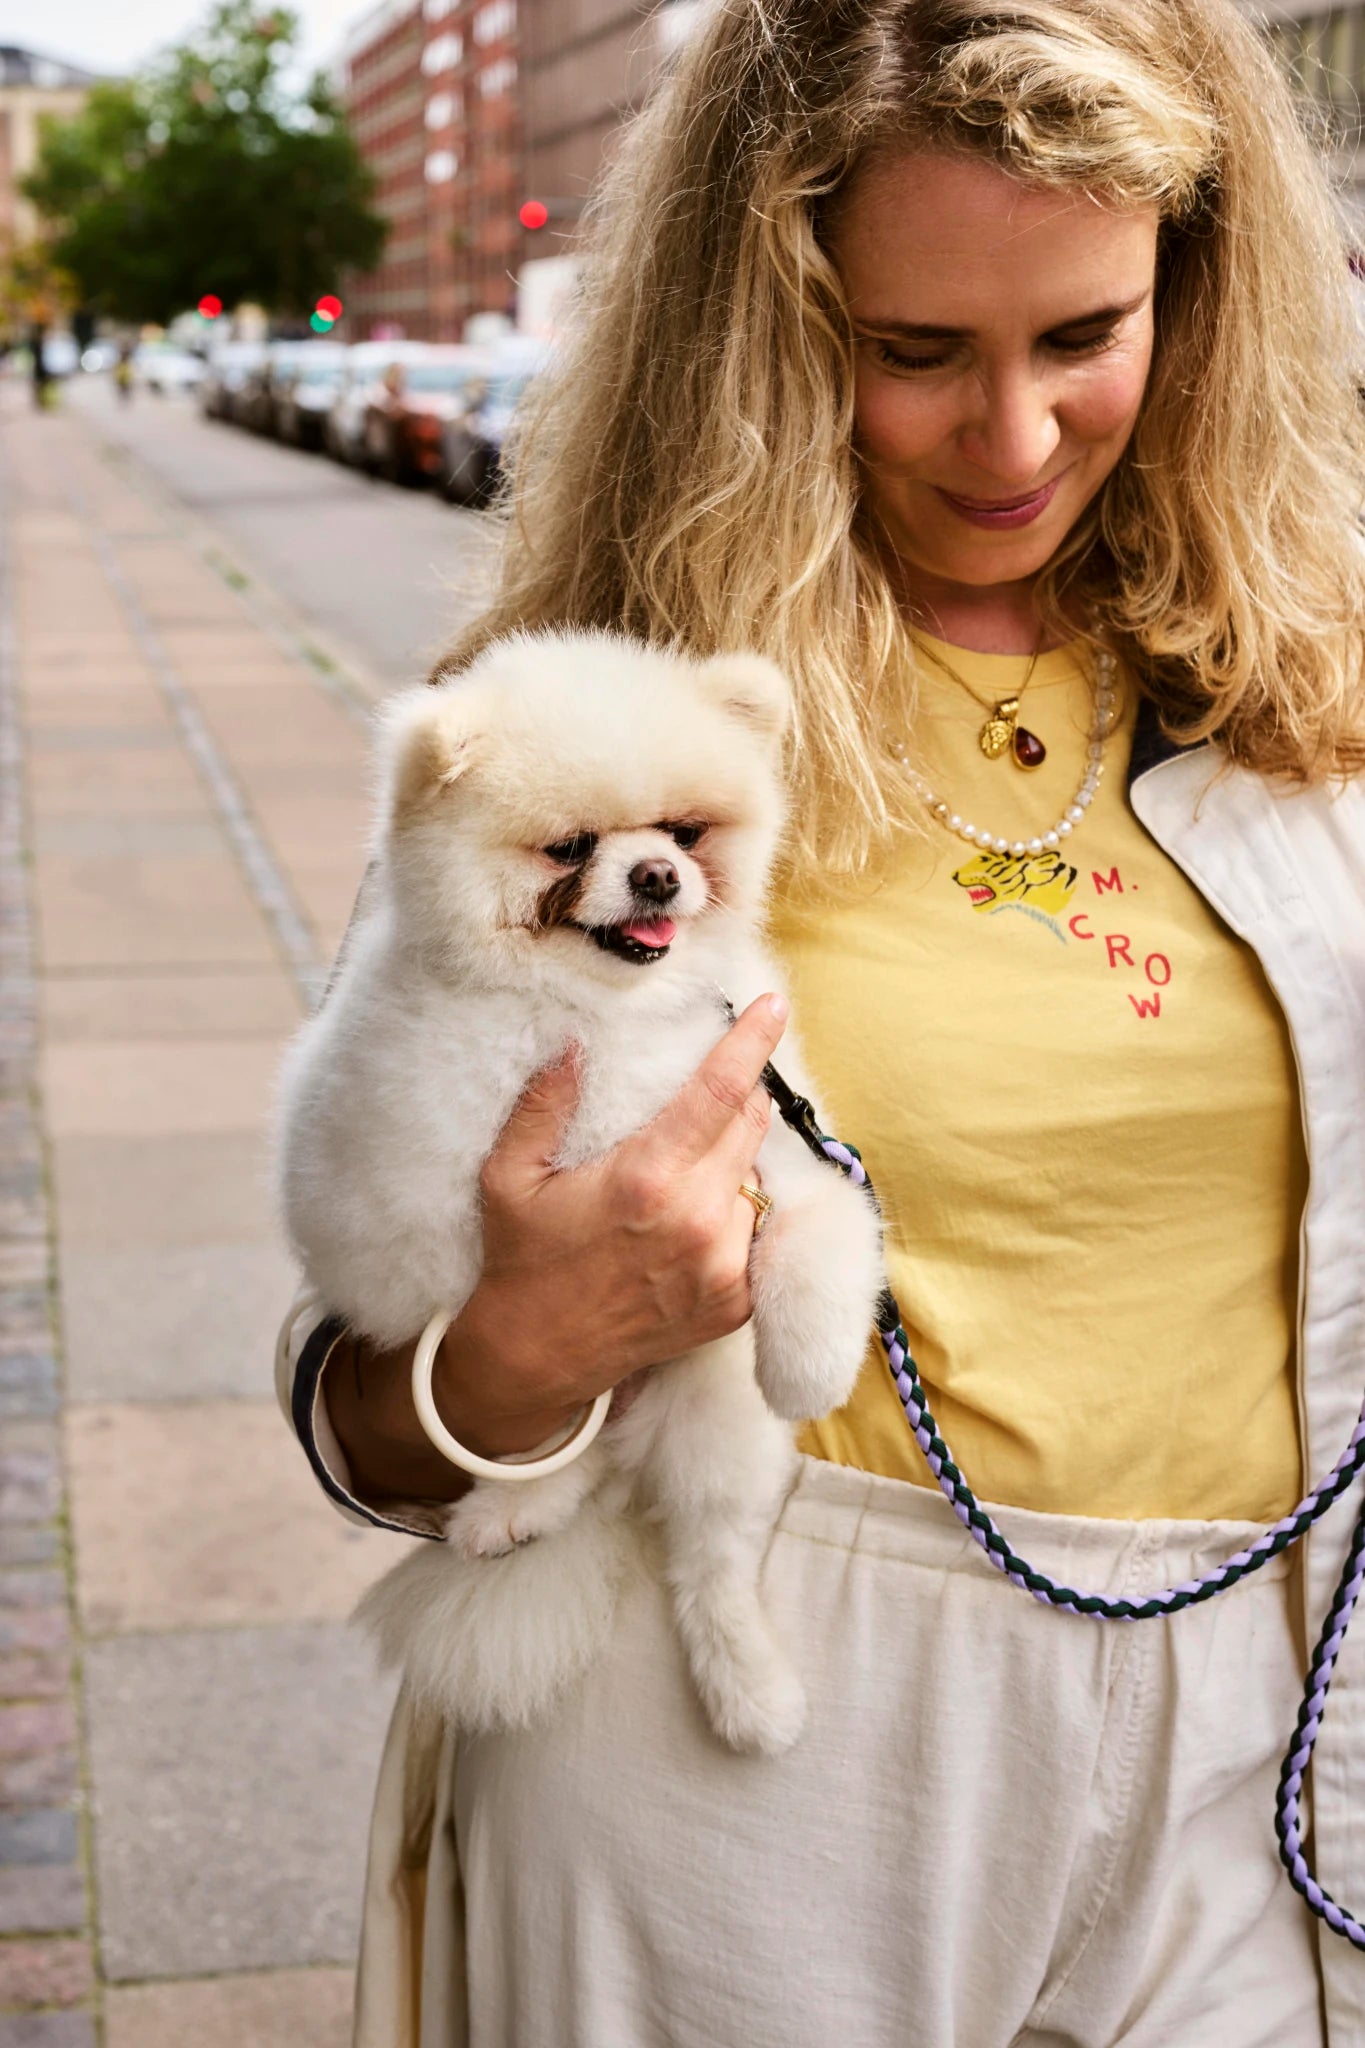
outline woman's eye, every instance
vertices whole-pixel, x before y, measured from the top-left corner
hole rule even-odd
[[[1110,328],[1099,334],[1079,339],[1049,337],[1049,346],[1064,354],[1075,356],[1101,353],[1113,344],[1117,338],[1116,329]]]
[[[583,833],[566,840],[542,847],[542,851],[547,858],[562,866],[580,866],[590,858],[597,844],[597,834]]]
[[[927,371],[945,367],[949,359],[941,354],[929,356],[915,356],[907,355],[883,342],[875,343],[876,358],[885,366],[900,371]]]
[[[691,850],[697,845],[708,829],[706,823],[665,822],[658,828],[668,834],[682,850]]]

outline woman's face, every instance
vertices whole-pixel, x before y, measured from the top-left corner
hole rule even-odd
[[[969,156],[910,152],[873,163],[852,183],[834,218],[829,249],[843,281],[857,340],[855,437],[869,499],[902,565],[908,586],[930,595],[946,586],[987,586],[1030,578],[1044,567],[1119,460],[1137,418],[1151,361],[1158,217],[1155,207],[1115,210],[1082,191],[1029,188],[989,163]]]

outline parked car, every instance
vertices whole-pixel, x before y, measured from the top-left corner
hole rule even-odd
[[[495,487],[500,473],[503,447],[517,408],[549,352],[540,344],[516,345],[501,349],[484,387],[463,417],[451,419],[442,435],[441,488],[448,501],[465,505],[486,504]]]
[[[447,426],[461,419],[487,388],[491,359],[486,351],[461,345],[430,346],[424,354],[389,364],[367,404],[365,427],[365,466],[392,482],[407,483],[440,480],[443,466],[443,436]]]
[[[205,380],[206,366],[203,357],[168,342],[141,343],[132,353],[133,379],[161,396],[195,389]]]
[[[265,344],[254,341],[227,340],[221,343],[211,352],[206,368],[206,374],[199,390],[200,406],[206,417],[227,420],[234,418],[235,404],[249,374],[263,356]]]
[[[269,341],[260,359],[247,374],[234,406],[233,416],[237,423],[259,433],[270,435],[278,432],[278,399],[285,382],[309,352],[323,344],[310,340],[289,339]]]
[[[324,426],[324,446],[336,459],[349,464],[364,465],[366,416],[370,399],[390,364],[420,357],[427,344],[398,341],[372,341],[353,344],[347,351],[345,367]]]
[[[348,353],[344,344],[321,341],[311,344],[304,353],[284,368],[277,379],[275,398],[275,424],[280,439],[290,445],[317,450],[322,448],[326,416],[336,397],[345,369]]]

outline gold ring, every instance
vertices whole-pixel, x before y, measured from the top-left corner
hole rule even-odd
[[[756,1220],[753,1235],[756,1238],[761,1235],[769,1220],[774,1204],[773,1199],[757,1187],[748,1183],[741,1183],[737,1193],[747,1199],[755,1210]]]

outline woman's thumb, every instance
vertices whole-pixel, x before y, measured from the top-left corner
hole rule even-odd
[[[503,1166],[514,1165],[536,1179],[551,1170],[578,1099],[580,1087],[580,1049],[571,1043],[555,1061],[534,1075],[516,1104],[495,1148]]]

